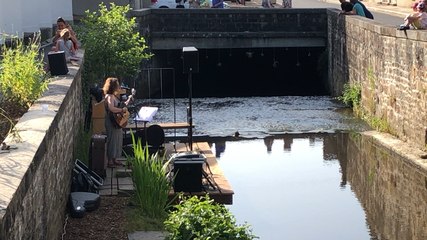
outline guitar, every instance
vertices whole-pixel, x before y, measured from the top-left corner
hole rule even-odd
[[[114,113],[114,118],[116,123],[119,127],[123,128],[127,126],[130,115],[130,114],[127,108],[123,108],[126,110],[124,112],[120,113]],[[131,91],[131,96],[129,96],[129,101],[133,101],[134,97],[136,93],[136,91],[133,87]]]

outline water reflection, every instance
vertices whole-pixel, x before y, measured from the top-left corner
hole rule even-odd
[[[367,215],[367,221],[371,231],[377,233],[379,239],[397,240],[408,239],[427,240],[427,176],[425,172],[414,164],[398,154],[385,147],[371,137],[363,135],[352,135],[349,139],[347,151],[348,157],[346,174],[353,190],[364,208]]]
[[[267,148],[267,152],[270,153],[272,151],[272,147],[274,140],[274,138],[272,137],[267,137],[265,138],[264,139],[264,143]]]
[[[283,239],[298,239],[359,240],[368,239],[372,240],[383,239],[392,240],[427,239],[427,177],[425,173],[402,157],[377,143],[372,138],[357,134],[338,133],[340,134],[289,134],[281,136],[272,136],[256,140],[226,142],[227,148],[217,160],[235,191],[234,202],[230,209],[240,223],[247,222],[251,224],[255,234],[266,240]],[[276,144],[283,140],[284,145]]]
[[[255,140],[226,142],[227,148],[220,156],[219,163],[232,186],[235,191],[233,205],[229,207],[240,223],[246,221],[252,225],[255,233],[262,239],[272,240],[279,239],[326,239],[330,240],[339,239],[370,239],[370,231],[366,224],[364,211],[349,187],[341,188],[346,184],[345,177],[346,155],[342,154],[346,148],[344,139],[347,134],[288,134],[281,136],[270,136],[263,139]],[[283,141],[283,145],[278,143]]]
[[[195,126],[195,135],[217,136],[219,140],[212,143],[212,147],[227,178],[235,191],[233,204],[230,208],[240,222],[246,221],[253,226],[255,234],[266,240],[285,239],[370,240],[383,239],[392,240],[427,239],[427,178],[424,170],[415,166],[371,139],[363,136],[336,132],[353,130],[359,132],[367,130],[366,124],[354,118],[348,110],[329,97],[256,97],[252,98],[221,98],[195,99],[193,103],[193,115]],[[153,122],[186,121],[187,99],[178,99],[175,108],[170,99],[139,103],[159,107],[159,111]],[[259,138],[254,140],[236,141],[236,139]],[[320,134],[325,131],[332,134]],[[178,133],[185,135],[186,131]]]

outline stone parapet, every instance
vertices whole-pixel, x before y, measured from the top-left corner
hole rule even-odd
[[[322,47],[326,45],[327,20],[326,9],[273,9],[251,8],[246,10],[236,9],[184,9],[144,9],[132,11],[130,15],[136,19],[140,33],[147,41],[151,50],[163,50],[180,49],[184,46],[194,46],[199,49],[204,48],[210,49],[219,48],[256,48],[279,47]]]
[[[81,72],[80,66],[69,65],[69,74],[52,78],[48,89],[41,98],[36,101],[17,123],[16,128],[21,139],[18,141],[9,135],[5,140],[8,144],[18,147],[0,155],[0,239],[59,239],[63,230],[64,214],[67,204],[70,187],[72,170],[74,166],[74,149],[79,129],[83,122]],[[47,103],[47,109],[41,107]]]

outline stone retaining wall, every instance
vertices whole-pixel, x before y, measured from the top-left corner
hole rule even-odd
[[[82,106],[81,75],[80,66],[69,66],[69,75],[53,78],[44,96],[34,103],[27,113],[22,117],[16,126],[23,141],[17,142],[9,135],[4,142],[15,146],[19,148],[0,155],[0,239],[59,239],[63,230],[64,214],[70,189],[71,176],[74,160],[73,154],[79,129],[83,122]],[[48,104],[48,110],[44,111],[41,107],[42,104]]]
[[[424,214],[427,207],[427,165],[425,160],[418,157],[424,153],[387,134],[370,131],[360,135],[352,135],[348,142],[346,167],[343,171],[346,175],[351,187],[364,209],[368,226],[376,235],[380,239],[396,240],[409,239],[427,239],[427,220]]]
[[[398,31],[396,27],[383,25],[368,19],[356,16],[338,16],[338,11],[328,10],[328,20],[329,76],[332,95],[337,96],[342,93],[344,83],[360,84],[362,88],[362,106],[365,113],[378,119],[384,124],[388,125],[392,134],[407,142],[425,150],[427,141],[427,31],[420,30]]]

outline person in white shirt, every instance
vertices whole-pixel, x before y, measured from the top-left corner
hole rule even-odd
[[[424,2],[419,2],[416,7],[417,11],[417,12],[408,15],[404,20],[404,24],[400,25],[398,29],[401,30],[407,30],[411,28],[410,26],[411,26],[415,29],[427,29],[427,17],[426,6]]]

